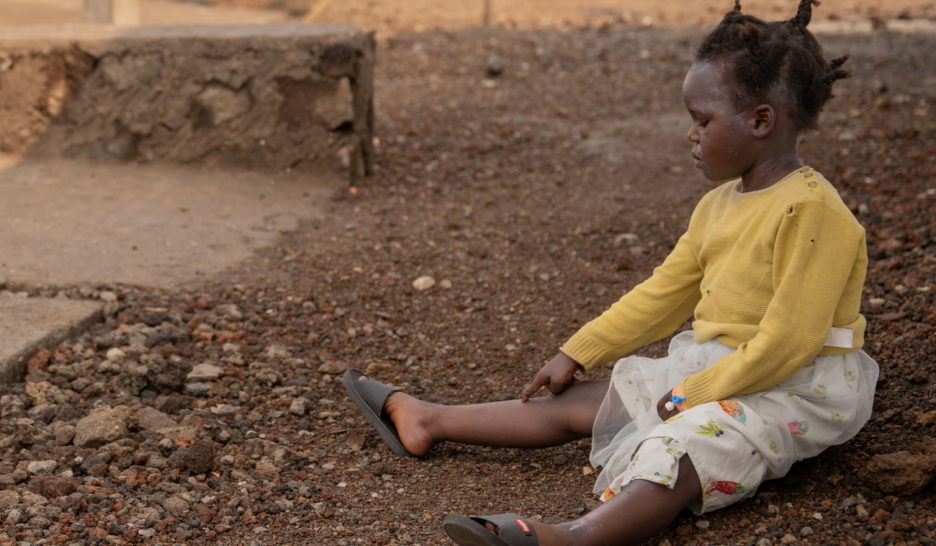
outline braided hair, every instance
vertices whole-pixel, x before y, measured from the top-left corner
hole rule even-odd
[[[799,129],[815,129],[820,111],[827,100],[832,97],[831,86],[836,80],[848,77],[850,73],[842,67],[848,55],[826,62],[821,47],[807,27],[812,17],[812,5],[819,5],[818,0],[800,0],[796,15],[789,20],[767,23],[753,16],[741,13],[740,0],[735,0],[734,9],[726,14],[720,23],[706,38],[697,50],[696,61],[723,61],[738,85],[737,102],[739,106],[745,106],[766,97],[769,92],[778,89],[791,99],[791,116]]]

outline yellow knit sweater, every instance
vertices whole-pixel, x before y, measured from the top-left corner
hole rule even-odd
[[[613,361],[646,344],[670,335],[692,314],[695,340],[700,343],[714,338],[737,350],[682,382],[689,406],[761,390],[784,380],[819,355],[840,354],[862,347],[866,319],[858,312],[867,263],[864,230],[844,204],[833,187],[821,174],[804,166],[766,189],[742,194],[740,179],[724,183],[704,196],[693,212],[688,229],[664,262],[645,280],[596,318],[585,325],[562,346],[561,351],[589,369]]]

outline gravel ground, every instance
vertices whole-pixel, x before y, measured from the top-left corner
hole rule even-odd
[[[196,288],[162,291],[116,286],[3,286],[24,296],[92,297],[108,301],[107,321],[89,333],[33,358],[26,381],[0,389],[0,544],[190,543],[259,544],[445,544],[440,522],[447,512],[517,512],[548,521],[570,519],[594,507],[588,440],[545,450],[495,449],[442,444],[423,460],[394,458],[356,413],[339,386],[342,371],[352,365],[429,400],[448,403],[512,398],[575,329],[648,274],[672,247],[697,199],[710,187],[690,164],[679,88],[700,31],[645,28],[607,22],[597,26],[529,31],[500,29],[403,33],[379,43],[379,172],[363,186],[335,193],[329,217],[305,224],[241,266]],[[654,544],[936,544],[934,366],[934,136],[936,36],[879,30],[869,35],[828,35],[822,39],[830,56],[850,51],[855,77],[840,83],[823,119],[822,131],[804,138],[802,156],[838,186],[846,202],[868,230],[870,266],[863,307],[869,321],[867,349],[882,366],[874,417],[855,440],[795,466],[786,478],[766,483],[755,498],[701,518],[683,514]],[[430,276],[435,285],[417,290],[412,282]],[[663,342],[641,352],[659,356]]]

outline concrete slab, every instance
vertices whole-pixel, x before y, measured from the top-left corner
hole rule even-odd
[[[281,232],[297,229],[299,221],[320,217],[334,192],[348,184],[338,172],[278,174],[154,165],[90,163],[65,160],[49,160],[0,165],[0,218],[4,218],[3,235],[0,239],[0,277],[8,281],[34,284],[69,285],[87,283],[120,284],[149,287],[170,287],[198,281],[240,263],[258,249],[270,245]]]
[[[68,338],[78,335],[100,319],[103,306],[102,302],[53,298],[22,298],[7,292],[0,294],[0,383],[21,381],[26,363],[35,352],[42,348],[50,348]]]

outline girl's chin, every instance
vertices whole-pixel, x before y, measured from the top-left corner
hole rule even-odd
[[[740,177],[740,175],[726,175],[719,173],[711,173],[703,171],[703,173],[707,180],[714,183],[721,183],[729,181],[736,179]]]

